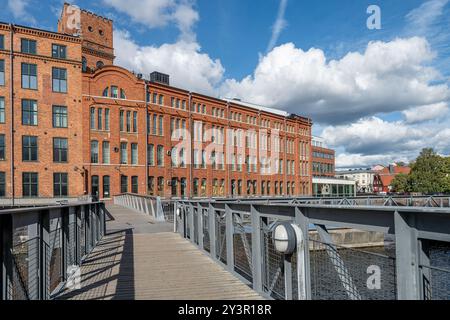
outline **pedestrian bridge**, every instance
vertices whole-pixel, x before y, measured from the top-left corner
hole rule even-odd
[[[85,202],[28,208],[0,209],[0,260],[1,266],[0,291],[2,300],[91,299],[309,299],[315,300],[332,299],[372,300],[421,299],[450,300],[450,197],[316,199],[309,198],[180,200],[163,202],[157,198],[126,194],[115,197],[114,205],[97,202]],[[293,254],[284,255],[275,250],[272,230],[280,223],[294,224],[301,231]]]

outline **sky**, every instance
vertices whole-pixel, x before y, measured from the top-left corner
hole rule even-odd
[[[324,138],[328,146],[337,150],[336,164],[338,168],[356,168],[401,161],[408,162],[415,159],[423,148],[431,147],[443,155],[450,155],[450,0],[251,0],[100,0],[94,1],[77,0],[70,3],[114,20],[115,63],[134,71],[147,74],[155,70],[170,74],[172,85],[217,97],[235,98],[313,118],[313,134]],[[0,0],[0,20],[56,31],[57,20],[64,0]],[[367,9],[374,4],[380,9],[380,28],[367,28],[373,13]]]

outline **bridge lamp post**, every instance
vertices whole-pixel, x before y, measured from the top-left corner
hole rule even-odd
[[[274,245],[276,251],[284,255],[285,288],[285,300],[292,300],[292,255],[297,251],[297,263],[298,295],[298,300],[306,300],[306,294],[305,251],[310,249],[305,246],[303,231],[295,224],[288,222],[281,222],[274,227],[272,236]]]

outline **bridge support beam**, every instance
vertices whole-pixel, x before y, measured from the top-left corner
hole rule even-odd
[[[261,234],[261,217],[258,211],[255,206],[251,205],[251,211],[252,239],[252,267],[253,289],[259,293],[263,293],[262,274],[262,256],[261,241],[262,243]]]

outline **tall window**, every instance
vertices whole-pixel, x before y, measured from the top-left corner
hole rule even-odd
[[[148,194],[150,195],[154,195],[154,178],[153,176],[149,176],[148,179]]]
[[[157,182],[157,189],[158,195],[164,195],[164,177],[158,177]]]
[[[68,174],[66,173],[54,173],[53,176],[54,197],[68,196]]]
[[[52,68],[52,84],[53,92],[67,93],[67,71],[66,69],[58,68],[54,68],[56,67]]]
[[[99,159],[99,154],[98,141],[94,140],[92,141],[91,142],[91,163],[98,163]]]
[[[67,162],[68,160],[68,139],[66,138],[54,138],[53,141],[53,161],[56,162]]]
[[[5,136],[4,134],[0,134],[0,160],[5,160],[6,156],[5,158],[6,151],[5,153],[6,150],[5,141]]]
[[[4,35],[1,35],[0,33],[0,50],[4,50]]]
[[[0,197],[5,197],[6,193],[6,181],[5,172],[0,172]]]
[[[120,131],[123,132],[124,130],[124,111],[122,110],[120,110],[120,118],[119,116],[120,124]]]
[[[199,180],[200,179],[196,178],[193,181],[193,196],[196,197],[199,195]]]
[[[103,164],[109,164],[110,162],[110,143],[107,141],[103,141],[102,144],[102,160]]]
[[[5,84],[5,64],[4,60],[0,60],[0,86],[4,86]]]
[[[155,135],[157,134],[157,124],[158,120],[156,119],[158,119],[156,114],[154,114],[153,117],[152,130],[152,134]]]
[[[126,114],[126,131],[129,132],[131,131],[131,111],[127,111]]]
[[[124,90],[121,88],[120,91],[120,99],[126,99],[126,95]]]
[[[53,127],[56,128],[67,128],[68,126],[68,122],[67,107],[63,106],[53,106],[52,111],[52,119]]]
[[[133,165],[137,165],[138,163],[138,144],[136,143],[132,143],[131,146],[131,164]]]
[[[0,123],[5,123],[5,101],[4,97],[0,97]]]
[[[121,188],[121,193],[127,193],[128,191],[128,177],[123,175],[122,174],[120,178]]]
[[[22,139],[22,161],[38,161],[38,138],[35,136],[23,136]]]
[[[33,100],[22,99],[22,124],[25,125],[36,126],[38,123],[38,118],[37,101]]]
[[[103,198],[109,198],[110,196],[110,176],[103,176]]]
[[[164,96],[163,95],[159,95],[159,102],[158,100],[159,104],[160,105],[164,105]]]
[[[164,166],[164,147],[162,145],[158,145],[157,150],[157,166],[162,167]]]
[[[37,53],[36,48],[36,42],[35,40],[25,39],[21,39],[21,51],[22,53],[35,54]]]
[[[97,112],[98,114],[97,124],[97,128],[98,130],[102,130],[103,124],[103,110],[102,108],[98,108]]]
[[[127,143],[126,142],[122,142],[120,146],[120,152],[121,164],[127,164],[128,162],[127,145]]]
[[[23,196],[26,197],[37,197],[38,195],[38,173],[32,172],[23,172],[22,177]]]
[[[162,136],[163,136],[163,116],[159,116],[159,125],[158,123],[159,135]]]
[[[22,75],[22,79],[21,84],[22,82],[22,88],[27,89],[37,89],[37,65],[35,64],[22,63],[21,66]]]
[[[66,59],[66,49],[67,47],[63,45],[56,44],[52,44],[52,57],[55,58]]]
[[[137,128],[138,124],[137,123],[137,118],[138,114],[135,110],[133,113],[133,132],[135,133],[137,132]]]
[[[153,166],[155,165],[154,154],[154,145],[149,143],[147,153],[148,160],[148,164],[149,166]]]
[[[131,192],[135,194],[138,194],[139,192],[138,181],[138,177],[136,176],[132,176],[131,179],[132,188]]]
[[[105,130],[109,131],[110,129],[110,109],[106,108],[108,109],[105,109]]]
[[[87,59],[84,57],[82,57],[82,72],[86,72],[87,70]]]
[[[93,131],[95,128],[95,109],[96,108],[92,107],[90,109],[90,127]]]

